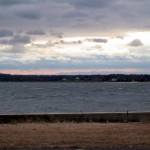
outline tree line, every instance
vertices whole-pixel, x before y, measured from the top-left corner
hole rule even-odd
[[[3,82],[37,82],[149,82],[150,80],[150,75],[146,74],[132,74],[128,75],[124,74],[119,74],[101,75],[18,75],[4,74],[0,74],[0,81]]]

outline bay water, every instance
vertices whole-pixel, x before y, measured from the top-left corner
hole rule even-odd
[[[93,112],[114,112],[137,111],[150,111],[150,82],[76,82],[78,83],[72,82],[0,82],[0,114],[8,114],[41,113],[52,113],[50,112],[56,113]]]

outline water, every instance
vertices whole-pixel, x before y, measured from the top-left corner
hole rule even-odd
[[[0,82],[0,114],[24,113],[35,113],[58,112],[123,112],[128,110],[131,111],[150,111],[150,82],[142,83],[138,82],[138,83],[134,82],[128,83],[87,83],[54,83],[48,82],[44,83],[36,82],[32,83],[14,82]]]

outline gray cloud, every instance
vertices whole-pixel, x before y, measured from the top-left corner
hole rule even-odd
[[[82,44],[82,41],[81,40],[68,42],[63,40],[62,40],[57,43],[59,44],[68,45],[81,44]]]
[[[136,47],[143,46],[143,43],[140,41],[142,40],[136,39],[134,40],[128,44],[129,46]]]
[[[40,30],[30,30],[32,31],[28,31],[27,34],[30,35],[46,35],[46,33],[44,31]]]
[[[31,4],[40,3],[41,4],[47,2],[49,2],[49,0],[0,0],[0,5],[3,6],[11,6],[18,5]],[[54,0],[50,0],[52,1]]]
[[[89,17],[87,16],[89,15],[84,12],[79,11],[75,10],[77,11],[74,10],[73,11],[69,11],[64,13],[62,17],[67,18],[78,18]]]
[[[122,0],[93,0],[95,1],[89,0],[25,0],[8,0],[3,0],[0,4],[6,3],[6,5],[15,3],[16,4],[24,4],[22,5],[13,5],[10,9],[6,8],[2,4],[0,7],[0,19],[4,19],[0,23],[0,27],[11,27],[16,29],[18,28],[22,28],[27,31],[30,30],[34,30],[33,23],[31,20],[36,21],[36,27],[41,29],[43,27],[45,31],[50,29],[52,30],[70,34],[84,34],[98,34],[102,33],[109,34],[111,33],[114,37],[125,32],[130,29],[131,31],[138,30],[149,30],[144,27],[150,24],[149,17],[150,11],[149,7],[150,1],[145,0],[141,2],[134,0],[132,2],[129,0],[124,1]],[[103,8],[101,9],[94,9],[96,8]],[[139,25],[139,19],[141,23]]]
[[[56,48],[61,47],[65,45],[69,45],[67,46],[72,45],[79,45],[83,43],[84,42],[80,40],[74,41],[70,41],[70,42],[62,40],[54,41],[56,42],[49,40],[51,41],[49,41],[45,44],[31,44],[35,47],[40,48],[46,48],[50,47],[48,48],[58,47]]]
[[[28,0],[0,0],[0,5],[9,6],[10,5],[23,4],[28,2]]]
[[[53,30],[50,34],[55,37],[59,38],[63,38],[63,33],[59,32],[54,32]]]
[[[91,39],[85,39],[90,42],[101,43],[107,43],[108,40],[106,39],[98,38],[95,38]]]
[[[22,44],[26,44],[31,42],[31,40],[29,36],[25,36],[15,35],[12,39],[8,39],[7,41],[7,39],[3,40],[0,41],[1,44],[10,45]]]
[[[9,41],[12,43],[16,43],[25,44],[30,43],[31,39],[30,40],[30,36],[23,36],[18,35],[14,36],[15,37],[11,40]]]
[[[114,38],[123,39],[125,38],[122,36],[117,36]]]
[[[115,0],[93,0],[95,1],[89,0],[68,0],[70,1],[66,0],[65,1],[69,3],[75,7],[79,8],[83,7],[86,8],[84,7],[91,8],[101,8],[105,7],[110,3],[114,1]]]
[[[14,53],[18,54],[21,53],[19,54],[24,53],[27,51],[23,46],[17,46],[19,45],[15,46],[17,45],[13,46],[13,47],[9,49],[3,50],[1,52],[5,53],[9,53],[16,54]]]
[[[13,36],[13,32],[9,30],[4,29],[0,29],[0,37],[4,37]]]
[[[28,10],[30,11],[26,11],[18,12],[16,14],[17,16],[22,17],[27,19],[31,19],[36,20],[41,18],[41,14],[39,12],[32,10]]]
[[[12,12],[17,16],[22,18],[29,19],[37,20],[41,18],[42,16],[41,12],[42,14],[42,12],[40,8],[40,6],[39,8],[37,4],[39,3],[37,3],[35,4],[26,5],[16,6],[11,8]]]

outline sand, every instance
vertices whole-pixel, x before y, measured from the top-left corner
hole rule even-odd
[[[33,148],[50,147],[48,148],[60,147],[64,148],[69,147],[74,147],[83,148],[90,147],[88,148],[97,147],[105,148],[116,147],[120,148],[127,147],[146,147],[150,148],[150,123],[24,123],[20,124],[0,124],[0,148],[14,148],[29,147]]]

